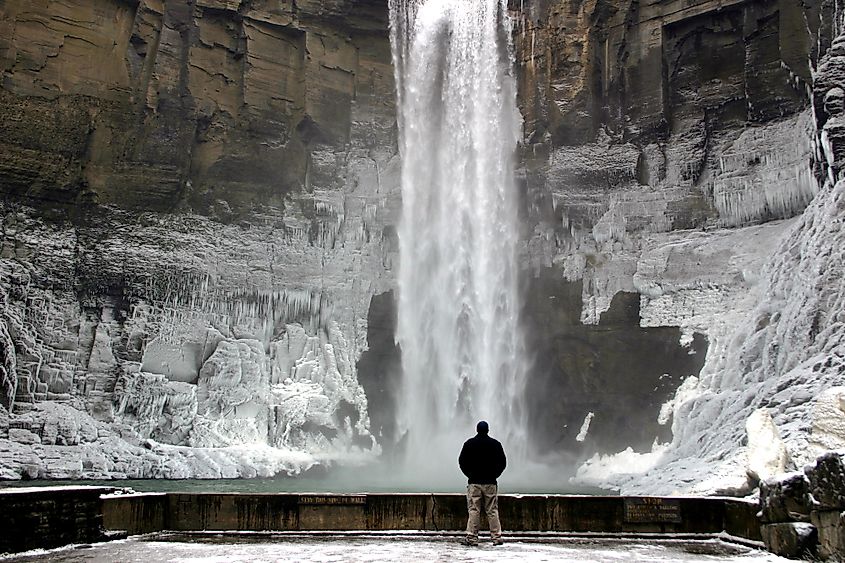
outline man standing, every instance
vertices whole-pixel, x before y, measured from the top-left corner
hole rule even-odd
[[[488,435],[489,427],[487,421],[479,421],[476,428],[478,434],[465,442],[459,457],[459,466],[468,479],[467,492],[468,518],[465,544],[477,546],[480,523],[480,512],[482,503],[489,523],[493,545],[502,545],[501,528],[498,512],[497,480],[506,467],[506,458],[501,443]]]

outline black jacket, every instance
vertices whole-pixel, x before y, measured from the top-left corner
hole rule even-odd
[[[468,478],[468,484],[497,484],[497,479],[502,473],[506,466],[506,458],[501,443],[485,434],[480,433],[465,442],[458,460],[461,470]]]

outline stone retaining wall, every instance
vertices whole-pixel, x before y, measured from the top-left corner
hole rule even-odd
[[[15,552],[38,548],[51,548],[74,543],[86,543],[104,539],[102,501],[101,496],[112,489],[97,487],[64,487],[34,488],[7,489],[0,491],[0,553]]]
[[[838,452],[830,452],[819,457],[815,463],[805,467],[803,472],[797,472],[761,483],[761,529],[764,541],[769,550],[782,556],[841,560],[845,559],[845,454]]]
[[[348,495],[303,494],[175,493],[113,494],[115,489],[104,487],[32,488],[0,490],[0,553],[101,541],[120,531],[135,535],[163,531],[317,531],[326,530],[349,531],[415,530],[428,531],[455,531],[464,529],[467,511],[465,497],[460,494],[370,494]],[[756,504],[736,499],[534,495],[501,495],[500,512],[505,529],[510,532],[631,533],[716,534],[724,531],[734,536],[757,541],[761,539]]]
[[[459,494],[377,494],[355,495],[175,493],[171,494],[141,494],[104,498],[104,521],[107,529],[125,530],[131,534],[162,530],[187,531],[210,530],[232,531],[397,530],[422,530],[447,531],[464,529],[466,522],[466,498]],[[510,531],[586,532],[611,533],[726,533],[751,540],[760,540],[756,504],[737,500],[718,498],[667,498],[534,495],[501,495],[500,512],[504,527]]]

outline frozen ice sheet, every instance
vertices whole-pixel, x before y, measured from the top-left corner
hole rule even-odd
[[[156,541],[139,537],[81,548],[68,548],[13,557],[2,561],[101,562],[157,562],[202,563],[275,562],[337,562],[462,561],[485,562],[517,561],[523,563],[547,561],[624,562],[707,562],[718,561],[733,562],[758,561],[779,562],[788,560],[760,551],[715,540],[655,542],[651,541],[599,539],[591,540],[511,541],[498,548],[484,542],[478,547],[467,547],[459,544],[456,537],[426,538],[422,539],[405,536],[375,538],[284,538],[234,541],[230,538],[196,541]]]

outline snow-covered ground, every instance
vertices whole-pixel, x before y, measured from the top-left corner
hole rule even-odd
[[[649,542],[616,540],[593,540],[538,542],[515,541],[496,547],[483,543],[477,547],[467,547],[459,544],[457,538],[422,539],[403,537],[370,539],[349,538],[311,539],[294,539],[233,543],[224,540],[204,542],[163,542],[135,538],[87,547],[34,552],[1,560],[7,561],[98,562],[191,562],[224,563],[286,561],[309,562],[383,562],[428,561],[516,562],[527,563],[547,561],[621,562],[706,562],[719,561],[740,563],[746,561],[778,562],[790,560],[756,550],[714,540]]]

